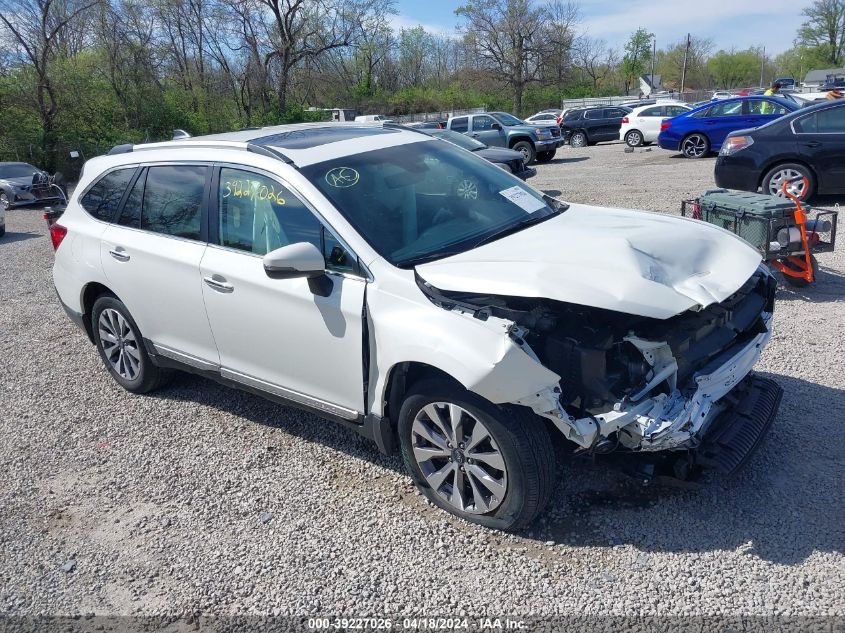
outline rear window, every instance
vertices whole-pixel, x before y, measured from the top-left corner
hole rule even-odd
[[[201,236],[201,220],[202,206],[207,170],[206,166],[184,165],[150,167],[147,171],[146,183],[144,188],[141,215],[140,229],[183,238],[199,240]]]
[[[575,112],[570,112],[565,115],[564,120],[565,121],[574,121],[580,119],[581,116],[583,111],[573,111]]]
[[[600,109],[594,110],[589,110],[584,113],[584,118],[590,120],[601,120],[604,116],[604,110]]]
[[[468,119],[469,118],[464,117],[453,119],[449,129],[459,132],[463,133],[468,131]]]
[[[115,170],[106,174],[95,183],[80,200],[81,206],[92,216],[102,221],[112,222],[125,191],[137,169],[134,167]]]

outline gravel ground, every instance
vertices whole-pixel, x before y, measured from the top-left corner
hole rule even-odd
[[[9,211],[6,237],[0,240],[0,614],[347,615],[466,615],[845,616],[845,541],[842,472],[845,467],[844,252],[820,255],[821,280],[807,290],[780,289],[775,334],[758,367],[786,389],[780,412],[763,447],[739,476],[729,480],[709,476],[694,490],[634,482],[604,464],[570,459],[561,463],[559,486],[548,510],[530,531],[511,536],[467,524],[427,505],[404,474],[398,459],[380,456],[373,445],[333,423],[183,374],[169,388],[148,397],[125,393],[109,378],[92,346],[60,310],[51,282],[52,249],[38,210]],[[688,161],[657,149],[626,154],[619,143],[576,150],[563,148],[553,163],[539,166],[535,187],[558,190],[570,201],[677,212],[680,199],[712,187],[712,160]]]

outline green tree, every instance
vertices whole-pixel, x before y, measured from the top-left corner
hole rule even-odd
[[[801,12],[806,19],[798,31],[797,42],[803,46],[818,48],[822,52],[825,63],[835,67],[840,65],[845,57],[845,0],[816,0]]]
[[[809,70],[825,67],[829,62],[826,50],[822,47],[811,47],[799,45],[782,53],[775,58],[774,63],[775,74],[779,76],[790,76],[801,82]]]
[[[642,28],[638,28],[631,36],[624,48],[625,52],[622,62],[622,69],[625,95],[629,94],[632,86],[635,85],[639,77],[646,71],[651,54],[651,45],[653,34]]]
[[[714,82],[716,88],[730,89],[745,86],[757,85],[759,79],[761,60],[761,51],[754,49],[738,51],[732,50],[728,52],[721,50],[708,60],[707,65],[708,70]]]

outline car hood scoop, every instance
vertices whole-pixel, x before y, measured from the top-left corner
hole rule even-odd
[[[567,211],[556,217],[472,250],[418,266],[416,270],[425,281],[442,290],[549,299],[653,318],[665,319],[690,309],[699,309],[724,300],[738,290],[757,268],[762,259],[757,251],[735,235],[707,223],[663,214],[571,204]]]

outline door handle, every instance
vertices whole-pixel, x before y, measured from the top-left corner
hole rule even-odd
[[[479,134],[478,133],[474,133],[470,135],[474,138],[478,138],[479,136]]]
[[[226,281],[221,275],[213,275],[202,279],[211,288],[220,292],[227,293],[233,292],[234,286]]]
[[[802,144],[805,146],[811,148],[816,148],[822,145],[822,143],[818,141],[809,141],[811,142],[806,142]]]
[[[130,256],[123,248],[118,246],[113,249],[109,250],[109,254],[115,259],[121,262],[126,262],[130,260]]]

